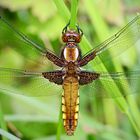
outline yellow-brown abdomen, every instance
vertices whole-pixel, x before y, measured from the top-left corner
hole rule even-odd
[[[79,104],[79,95],[78,90],[79,86],[78,82],[78,78],[72,77],[67,77],[65,78],[64,79],[63,85],[64,93],[62,95],[62,110],[64,127],[68,135],[73,135],[75,129],[77,125],[78,121]]]

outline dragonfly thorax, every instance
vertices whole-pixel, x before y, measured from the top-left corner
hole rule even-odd
[[[71,76],[69,75],[75,75],[77,70],[77,67],[74,62],[70,61],[72,62],[69,62],[65,68],[67,75]]]
[[[67,62],[74,62],[78,59],[79,55],[79,51],[77,47],[75,46],[71,47],[70,48],[68,44],[64,49],[63,53],[64,57]]]

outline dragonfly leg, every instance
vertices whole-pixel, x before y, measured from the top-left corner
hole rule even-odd
[[[80,35],[82,36],[83,35],[83,31],[82,30],[79,26],[80,25],[76,25],[77,30]],[[62,34],[64,34],[67,30],[68,26],[70,25],[70,20],[64,28],[63,27]]]
[[[63,27],[62,34],[64,34],[67,30],[68,26],[70,25],[70,20],[64,28]]]
[[[82,36],[83,34],[83,30],[78,26],[80,25],[76,25],[78,33]]]

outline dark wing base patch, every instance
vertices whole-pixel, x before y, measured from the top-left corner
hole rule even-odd
[[[57,70],[57,71],[48,72],[44,72],[42,73],[43,77],[47,79],[51,82],[53,82],[59,85],[62,85],[63,81],[63,77],[65,74],[65,72]]]
[[[99,73],[91,72],[84,71],[80,71],[78,74],[78,75],[80,79],[79,80],[79,84],[82,85],[88,84],[92,82],[94,80],[98,79],[100,75]]]

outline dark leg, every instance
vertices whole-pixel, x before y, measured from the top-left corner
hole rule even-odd
[[[77,25],[76,25],[78,33],[82,36],[83,34],[83,32],[81,28]]]
[[[62,33],[63,35],[67,30],[68,26],[70,25],[70,20],[67,25],[63,28]]]

